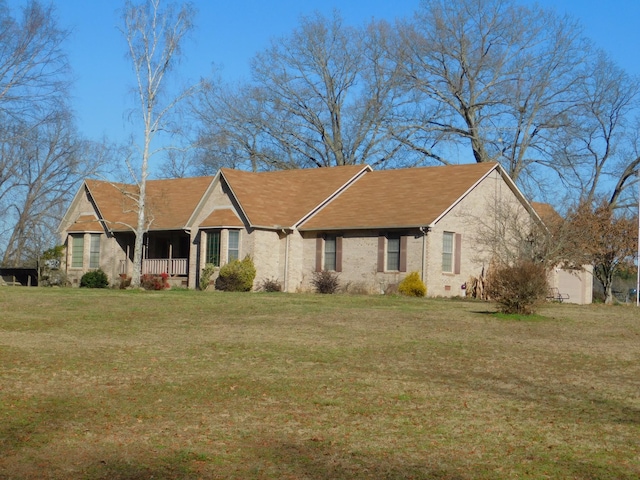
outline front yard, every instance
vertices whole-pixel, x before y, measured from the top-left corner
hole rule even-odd
[[[0,479],[146,479],[150,478],[291,479],[605,479],[628,480],[640,478],[640,311],[633,307],[549,305],[528,321],[495,315],[489,303],[387,297],[256,294],[180,291],[154,292],[0,287]]]

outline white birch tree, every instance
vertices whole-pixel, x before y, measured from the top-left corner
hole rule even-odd
[[[171,119],[179,103],[195,92],[196,86],[187,88],[175,95],[170,95],[167,91],[168,77],[179,62],[184,41],[192,29],[195,10],[191,4],[183,4],[178,8],[175,4],[161,5],[161,0],[146,0],[141,3],[126,2],[123,16],[124,26],[120,29],[128,44],[128,55],[131,59],[136,82],[135,94],[138,111],[137,116],[141,122],[140,139],[135,148],[140,164],[136,166],[130,158],[127,164],[138,187],[138,193],[136,197],[137,222],[134,229],[135,237],[132,282],[132,286],[139,286],[142,262],[144,234],[148,231],[150,223],[145,207],[146,199],[146,186],[149,173],[149,163],[154,154],[171,149],[157,137],[160,132],[171,133],[173,127]]]

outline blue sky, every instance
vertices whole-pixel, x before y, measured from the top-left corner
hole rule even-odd
[[[300,16],[317,11],[328,14],[334,9],[340,10],[346,23],[359,25],[373,18],[390,20],[411,15],[419,6],[418,0],[197,0],[195,4],[199,13],[196,19],[197,28],[185,50],[186,57],[181,66],[180,73],[183,81],[194,80],[210,74],[214,63],[222,68],[221,75],[228,80],[240,79],[247,76],[249,62],[253,55],[267,46],[271,38],[286,35],[296,27]],[[131,89],[134,79],[125,54],[127,45],[116,27],[121,24],[119,10],[124,2],[112,0],[53,0],[60,25],[72,31],[67,47],[76,78],[73,101],[82,133],[90,138],[99,139],[104,135],[115,140],[122,140],[130,128],[125,115],[132,105]],[[630,73],[640,76],[640,28],[636,27],[640,19],[640,0],[538,0],[539,4],[573,16],[583,25],[586,35],[607,52]],[[25,3],[20,0],[8,0],[8,4],[15,7]],[[524,3],[534,3],[533,0],[520,0]]]

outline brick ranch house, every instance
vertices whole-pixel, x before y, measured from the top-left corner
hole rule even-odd
[[[265,279],[278,279],[287,292],[312,290],[310,282],[315,271],[328,270],[340,272],[340,284],[361,292],[380,293],[412,271],[419,272],[430,296],[464,296],[463,284],[472,276],[478,276],[491,260],[477,249],[478,219],[486,220],[496,203],[513,205],[535,221],[541,221],[536,211],[497,162],[476,164],[375,171],[364,165],[254,173],[223,168],[215,176],[148,181],[146,206],[149,225],[144,241],[143,273],[169,273],[173,284],[197,288],[201,271],[207,262],[220,266],[234,259],[252,255],[257,271],[256,284]],[[136,215],[132,197],[136,192],[136,186],[95,180],[85,180],[74,198],[59,227],[62,242],[67,246],[64,267],[71,282],[76,285],[87,270],[101,268],[115,284],[120,276],[131,275]],[[590,303],[590,280],[584,272],[563,279],[576,292],[569,302]],[[555,275],[551,285],[564,289]]]

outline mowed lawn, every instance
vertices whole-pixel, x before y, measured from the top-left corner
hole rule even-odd
[[[640,311],[634,307],[547,305],[536,318],[522,320],[497,316],[491,303],[374,296],[339,296],[171,291],[166,292],[0,287],[0,478],[5,479],[352,479],[640,479]]]

